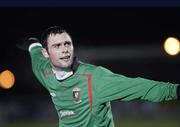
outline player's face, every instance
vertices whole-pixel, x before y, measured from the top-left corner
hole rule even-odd
[[[60,33],[62,34],[52,34],[48,37],[47,41],[48,53],[47,51],[49,59],[53,68],[56,69],[60,69],[60,70],[68,68],[72,65],[73,61],[74,53],[74,49],[71,37],[70,38],[69,34],[65,33]]]

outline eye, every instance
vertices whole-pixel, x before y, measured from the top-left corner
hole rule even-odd
[[[70,46],[71,44],[71,42],[69,41],[67,41],[63,44],[66,46]]]
[[[54,44],[54,48],[58,48],[62,45],[60,43],[55,45]]]

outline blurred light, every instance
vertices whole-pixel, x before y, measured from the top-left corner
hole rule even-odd
[[[180,49],[180,44],[179,40],[173,37],[170,37],[166,39],[164,45],[164,50],[165,50],[167,54],[172,55],[177,55],[179,53]]]

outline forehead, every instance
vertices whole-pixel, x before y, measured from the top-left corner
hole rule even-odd
[[[64,33],[50,34],[47,39],[47,41],[49,44],[60,43],[67,41],[68,41],[72,42],[71,37],[68,35],[70,34],[68,34],[64,32]]]

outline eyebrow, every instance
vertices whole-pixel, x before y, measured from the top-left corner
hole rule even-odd
[[[57,43],[51,45],[54,46],[62,44],[61,42],[59,42]]]

